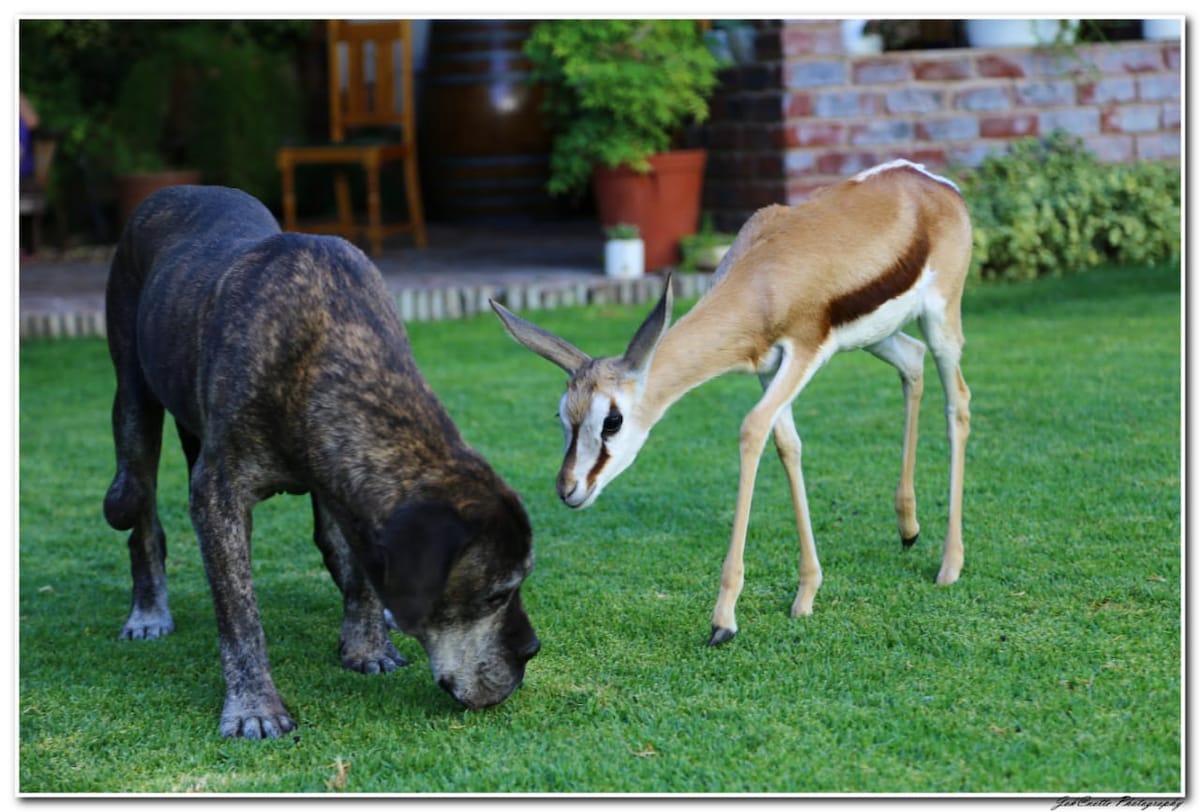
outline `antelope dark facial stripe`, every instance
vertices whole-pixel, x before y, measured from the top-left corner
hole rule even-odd
[[[827,317],[830,327],[836,327],[856,320],[874,311],[885,303],[899,296],[915,285],[928,259],[930,249],[928,236],[923,224],[918,222],[912,241],[894,262],[884,272],[868,283],[832,301],[828,306]]]
[[[596,463],[589,472],[587,476],[587,486],[589,490],[593,489],[597,478],[609,460],[610,456],[606,444],[601,444],[600,451]]]

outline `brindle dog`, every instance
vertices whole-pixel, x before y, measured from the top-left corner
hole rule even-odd
[[[339,647],[344,668],[367,673],[387,672],[407,664],[390,641],[385,608],[400,630],[422,642],[437,683],[470,709],[500,703],[517,687],[540,644],[521,605],[520,586],[532,567],[531,528],[519,498],[464,440],[415,365],[406,333],[376,268],[359,250],[340,238],[283,233],[266,207],[240,191],[215,187],[173,187],[149,197],[130,220],[115,251],[106,292],[108,339],[118,385],[112,414],[118,471],[103,503],[108,524],[129,531],[133,584],[132,609],[121,638],[157,638],[173,631],[165,578],[165,537],[156,512],[156,479],[165,409],[173,416],[190,470],[190,512],[214,598],[226,692],[220,734],[253,738],[279,736],[296,728],[273,683],[251,575],[251,511],[254,504],[278,492],[311,493],[316,543],[345,600]]]

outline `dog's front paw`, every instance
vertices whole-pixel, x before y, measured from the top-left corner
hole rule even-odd
[[[223,738],[238,737],[250,739],[276,738],[296,729],[297,725],[292,719],[277,697],[250,702],[229,697],[226,701],[220,724],[220,733]]]
[[[389,640],[380,646],[362,647],[349,646],[343,641],[339,647],[343,667],[350,670],[368,674],[385,673],[391,672],[408,665],[407,661]]]
[[[174,631],[174,622],[170,613],[167,609],[143,610],[135,607],[131,612],[120,634],[120,639],[143,640],[155,639],[168,635]]]

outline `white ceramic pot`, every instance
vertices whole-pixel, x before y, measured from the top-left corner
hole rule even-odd
[[[643,239],[610,239],[605,242],[605,272],[607,276],[615,278],[630,279],[641,278],[644,274],[645,249]]]
[[[968,19],[965,24],[968,42],[973,47],[1025,47],[1052,45],[1058,37],[1063,20],[1055,19],[1025,19],[992,18],[988,19]],[[1074,42],[1079,20],[1066,20],[1067,29],[1064,41],[1068,43]]]
[[[841,37],[844,51],[849,54],[877,54],[883,52],[883,40],[880,34],[865,34],[864,29],[871,20],[865,19],[852,19],[841,21]]]
[[[1182,22],[1178,19],[1144,19],[1143,24],[1143,38],[1147,40],[1181,40],[1182,28]]]

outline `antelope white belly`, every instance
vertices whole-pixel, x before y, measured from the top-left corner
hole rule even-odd
[[[832,343],[837,351],[859,349],[876,343],[896,333],[921,313],[935,275],[934,270],[926,265],[916,283],[907,291],[899,296],[884,303],[875,310],[853,321],[834,328],[827,343]]]

